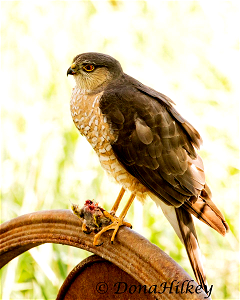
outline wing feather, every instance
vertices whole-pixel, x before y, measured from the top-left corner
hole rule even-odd
[[[148,145],[152,143],[153,139],[153,134],[150,128],[145,122],[145,121],[139,118],[138,117],[135,121],[136,131],[136,133],[141,143]]]
[[[172,105],[172,101],[168,97],[149,88],[125,74],[116,84],[107,88],[100,100],[100,110],[107,117],[107,121],[116,134],[116,139],[112,144],[112,148],[116,156],[125,169],[149,189],[151,198],[162,207],[164,213],[174,228],[186,248],[188,256],[198,283],[205,287],[206,279],[202,265],[195,228],[191,214],[224,235],[229,228],[223,216],[211,200],[211,192],[206,184],[203,164],[201,159],[197,154],[194,147],[199,148],[202,140],[197,130],[180,115]]]
[[[134,176],[156,196],[161,199],[165,204],[177,207],[181,206],[207,224],[222,233],[227,229],[224,218],[210,199],[210,191],[207,191],[205,180],[204,169],[202,161],[195,151],[195,147],[198,148],[202,142],[201,136],[196,129],[181,116],[173,106],[173,102],[166,96],[142,84],[129,76],[125,74],[118,81],[114,82],[106,88],[100,100],[100,107],[101,111],[107,118],[108,122],[116,134],[116,139],[112,145],[113,150],[116,156],[128,172]],[[204,198],[204,191],[209,197]]]

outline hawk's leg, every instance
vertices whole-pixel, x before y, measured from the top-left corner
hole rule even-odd
[[[118,208],[123,196],[125,192],[125,189],[122,187],[118,196],[110,212],[111,215],[114,216],[115,216],[115,214]]]
[[[105,211],[103,212],[105,216],[111,219],[112,222],[113,223],[105,227],[98,233],[94,236],[93,246],[94,245],[98,245],[98,241],[100,237],[102,234],[103,233],[111,229],[114,229],[111,239],[112,244],[114,240],[119,227],[124,225],[128,227],[132,227],[130,223],[124,221],[124,219],[135,197],[135,194],[131,194],[131,195],[126,205],[121,213],[119,217],[112,216],[111,214]]]

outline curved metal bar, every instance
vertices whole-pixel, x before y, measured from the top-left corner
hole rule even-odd
[[[15,257],[28,250],[44,243],[54,243],[68,245],[83,249],[98,255],[103,258],[113,263],[129,274],[141,284],[154,289],[155,285],[160,293],[153,294],[156,299],[204,299],[208,296],[200,289],[195,281],[173,260],[159,248],[151,243],[146,239],[132,230],[126,227],[121,227],[113,244],[111,244],[110,239],[112,232],[107,232],[102,235],[101,239],[103,243],[101,246],[93,246],[93,241],[94,233],[87,235],[82,232],[81,227],[82,221],[69,210],[49,210],[47,211],[40,211],[20,216],[2,224],[0,228],[0,268],[2,267]],[[191,287],[187,293],[187,285]]]

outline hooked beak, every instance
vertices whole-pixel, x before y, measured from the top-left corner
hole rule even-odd
[[[67,71],[67,76],[70,75],[74,75],[75,73],[70,66],[69,69]]]

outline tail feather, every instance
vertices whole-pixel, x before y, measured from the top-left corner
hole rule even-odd
[[[197,281],[204,289],[207,284],[206,281],[206,276],[204,272],[201,259],[201,255],[199,247],[196,233],[194,224],[192,218],[191,214],[181,207],[179,208],[175,208],[177,219],[181,233],[182,237],[192,268]]]
[[[181,207],[180,208],[176,208],[172,206],[169,206],[162,202],[160,199],[153,195],[151,195],[152,199],[160,206],[164,214],[174,229],[180,239],[185,246],[192,268],[197,281],[205,289],[207,285],[206,278],[201,259],[201,255],[199,247],[196,233],[194,225],[191,214]]]
[[[223,235],[229,230],[229,227],[225,220],[223,215],[218,209],[211,199],[211,192],[208,186],[205,184],[204,188],[201,192],[198,198],[194,196],[190,200],[186,200],[181,207],[168,206],[160,199],[154,195],[150,194],[151,198],[155,201],[155,203],[161,207],[164,214],[174,229],[180,239],[185,246],[193,271],[197,281],[207,293],[207,285],[206,278],[203,267],[201,259],[201,255],[199,247],[195,228],[194,224],[191,213],[192,214],[199,219]]]
[[[188,200],[187,199],[183,205],[183,206],[187,211],[214,229],[224,236],[229,229],[229,227],[225,220],[223,215],[222,214],[213,202],[210,197],[211,197],[211,192],[208,186],[206,184],[205,187],[201,192],[200,197],[194,202],[192,202]]]

